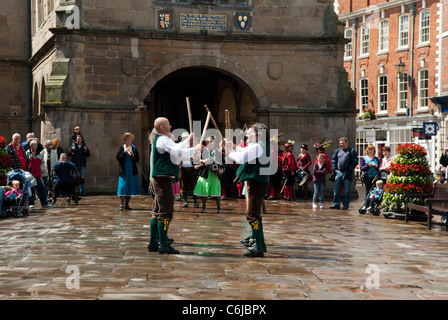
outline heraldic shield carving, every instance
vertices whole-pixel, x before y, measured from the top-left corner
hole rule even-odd
[[[162,29],[167,29],[170,27],[171,21],[171,12],[159,12],[158,17],[159,23],[159,27]]]
[[[240,29],[244,30],[247,27],[249,23],[249,18],[248,14],[238,14],[237,17],[237,23]]]

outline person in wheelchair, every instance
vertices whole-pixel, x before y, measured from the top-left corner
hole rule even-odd
[[[74,200],[77,205],[78,200],[72,180],[72,172],[77,173],[76,165],[73,163],[67,160],[67,153],[62,153],[59,160],[53,166],[53,178],[55,197],[63,195],[66,196],[71,196]]]

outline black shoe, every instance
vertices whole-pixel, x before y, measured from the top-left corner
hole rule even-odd
[[[256,257],[264,257],[263,251],[259,251],[255,249],[251,249],[251,250],[243,255],[246,257],[251,257],[249,258]]]
[[[338,206],[333,206],[335,205],[328,207],[331,209],[335,209],[339,210],[341,208]]]
[[[158,252],[159,250],[159,246],[156,244],[153,245],[149,244],[147,248],[148,248],[148,251],[153,252]]]
[[[181,253],[179,251],[174,249],[172,246],[169,246],[165,248],[160,248],[159,246],[159,254],[177,254]]]
[[[124,207],[123,205],[120,205],[119,211],[123,211]]]
[[[186,202],[184,202],[182,207],[185,208],[189,207],[188,203]]]
[[[194,203],[194,208],[199,208],[199,205],[196,203]]]
[[[129,210],[134,210],[128,205],[127,204],[124,208],[124,209]]]
[[[344,210],[348,210],[350,208],[346,207],[341,208]]]

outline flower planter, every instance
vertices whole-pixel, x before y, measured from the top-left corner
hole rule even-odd
[[[397,156],[394,157],[393,163],[390,168],[390,175],[384,189],[383,201],[381,205],[383,211],[383,215],[387,218],[400,219],[404,219],[404,213],[406,200],[404,197],[405,194],[421,194],[432,193],[433,188],[431,174],[426,150],[421,146],[417,144],[411,144],[400,144],[397,149]],[[426,219],[426,215],[418,212],[412,212],[410,220],[419,220]],[[424,204],[424,199],[410,199],[410,203]]]

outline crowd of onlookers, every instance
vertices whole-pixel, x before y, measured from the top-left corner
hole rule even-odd
[[[63,183],[70,180],[71,175],[70,170],[75,171],[83,178],[85,177],[86,158],[90,157],[90,152],[80,131],[80,127],[76,126],[71,141],[71,147],[66,151],[62,148],[60,139],[46,140],[42,145],[32,132],[26,135],[26,141],[22,141],[22,137],[18,132],[12,135],[11,141],[6,147],[7,152],[12,158],[11,168],[14,170],[22,170],[30,172],[36,180],[37,184],[33,189],[29,198],[30,209],[34,207],[34,191],[36,191],[42,207],[45,208],[53,207],[48,201],[48,190],[54,187],[54,182],[61,182],[61,188],[66,188]],[[86,194],[85,187],[83,183],[80,187],[80,194],[85,197]],[[8,186],[6,190],[8,192],[12,191],[12,186]],[[72,161],[67,161],[69,156]]]

